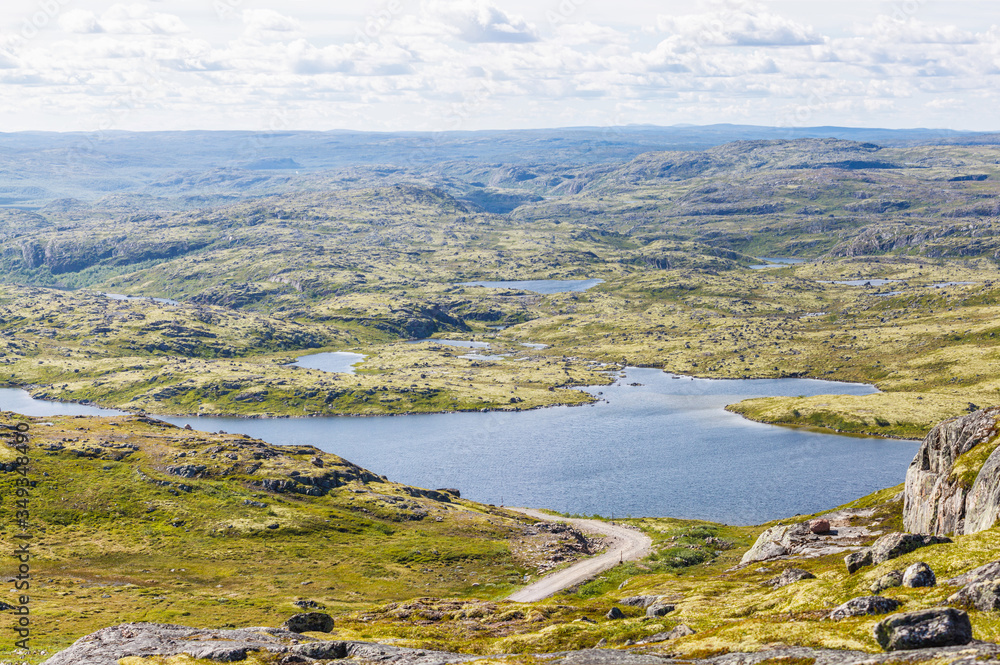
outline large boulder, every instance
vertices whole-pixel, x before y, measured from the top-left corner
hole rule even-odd
[[[1000,407],[991,407],[966,416],[945,421],[935,426],[925,438],[907,471],[904,495],[904,528],[908,531],[942,535],[952,533],[975,533],[993,525],[1000,513],[1000,452],[994,451],[976,475],[974,483],[970,485],[967,478],[956,477],[952,472],[957,459],[975,447],[992,441],[997,433],[997,420],[1000,415]]]
[[[994,561],[978,567],[960,575],[949,579],[943,583],[954,586],[963,586],[979,582],[1000,579],[1000,561]]]
[[[1000,610],[1000,580],[985,581],[973,583],[968,585],[948,598],[948,603],[965,607],[969,607],[984,611],[995,611]]]
[[[883,575],[870,585],[871,592],[876,595],[890,588],[902,586],[903,576],[902,571],[895,570]]]
[[[646,608],[646,617],[653,618],[663,616],[675,610],[675,605],[658,602]]]
[[[931,587],[936,585],[936,577],[929,565],[924,562],[916,562],[907,568],[904,572],[902,578],[902,586],[910,588],[927,587]]]
[[[796,568],[788,568],[779,575],[764,583],[777,589],[805,579],[815,579],[815,575],[807,570]]]
[[[895,600],[878,596],[855,597],[835,608],[827,618],[834,620],[840,620],[855,616],[885,614],[900,608],[900,603]]]
[[[332,617],[326,613],[316,612],[309,612],[296,614],[289,618],[282,627],[293,633],[320,632],[331,632],[334,627],[334,621]]]
[[[758,538],[753,545],[743,556],[740,562],[741,565],[776,558],[788,554],[788,548],[780,542],[790,527],[784,525],[779,525],[765,530]]]
[[[864,566],[880,564],[926,546],[952,542],[949,538],[942,536],[893,532],[880,537],[869,547],[848,554],[844,559],[849,573],[852,573]]]
[[[953,608],[931,608],[923,610],[893,615],[879,622],[874,629],[874,635],[880,646],[887,651],[919,649],[967,644],[972,641],[972,627],[967,612]]]

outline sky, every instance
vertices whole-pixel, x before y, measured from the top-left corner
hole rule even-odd
[[[190,129],[423,131],[729,123],[779,126],[921,127],[1000,131],[1000,3],[995,0],[773,0],[175,0],[6,0],[0,8],[0,131],[84,131]]]

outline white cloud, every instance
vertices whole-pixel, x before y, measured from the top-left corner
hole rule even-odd
[[[972,44],[978,41],[975,34],[961,29],[953,25],[934,25],[922,22],[912,18],[905,21],[881,14],[872,25],[863,25],[856,28],[855,33],[881,44],[891,43],[904,44]]]
[[[241,16],[245,27],[243,35],[246,38],[261,41],[289,41],[299,38],[303,34],[301,23],[295,19],[281,14],[271,9],[249,9],[243,11]]]
[[[763,6],[755,3],[736,2],[705,13],[682,15],[662,15],[658,17],[656,27],[661,32],[677,36],[704,46],[797,46],[823,43],[823,38],[811,27],[767,11]]]
[[[118,34],[157,35],[174,35],[189,32],[188,28],[178,16],[170,14],[152,12],[148,5],[140,3],[128,4],[117,4],[108,9],[101,17],[99,23],[101,31]]]
[[[59,16],[58,23],[60,28],[66,32],[83,34],[90,33],[98,33],[103,31],[94,12],[80,9],[73,9],[66,12]]]
[[[524,18],[514,15],[509,15],[485,0],[427,0],[423,7],[424,13],[441,23],[448,32],[468,43],[524,43],[535,42],[539,40],[536,27],[526,22]]]

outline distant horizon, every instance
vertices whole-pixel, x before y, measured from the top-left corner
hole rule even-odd
[[[1000,128],[983,130],[959,129],[949,127],[909,126],[898,127],[858,125],[841,125],[833,124],[790,126],[719,122],[705,124],[683,123],[664,125],[645,123],[635,123],[601,126],[595,125],[540,126],[536,127],[426,130],[358,129],[343,127],[323,129],[300,127],[290,127],[279,130],[257,129],[218,129],[200,128],[178,129],[105,129],[45,130],[26,129],[22,130],[0,130],[0,136],[15,134],[131,134],[179,133],[247,133],[262,134],[309,133],[402,134],[476,134],[532,132],[595,131],[641,129],[661,130],[668,129],[703,129],[717,127],[789,131],[849,130],[885,132],[945,132],[957,134],[1000,134]]]

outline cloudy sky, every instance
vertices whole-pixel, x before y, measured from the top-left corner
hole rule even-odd
[[[1000,130],[1000,3],[995,0],[773,0],[125,0],[6,0],[0,9],[0,130],[302,129],[445,130],[729,122],[778,126],[826,125]]]

